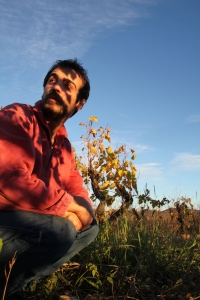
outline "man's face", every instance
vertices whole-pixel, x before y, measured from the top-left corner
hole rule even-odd
[[[79,90],[83,85],[83,81],[81,77],[73,70],[68,68],[55,68],[50,75],[46,85],[44,88],[44,92],[42,96],[42,107],[45,118],[49,121],[53,120],[60,121],[67,120],[73,113],[77,109],[81,109],[85,102],[83,99],[78,102],[76,102]]]

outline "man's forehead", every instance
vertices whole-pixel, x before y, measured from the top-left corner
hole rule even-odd
[[[56,74],[61,75],[67,78],[68,78],[73,81],[81,80],[82,82],[82,79],[80,75],[74,70],[70,68],[60,68],[59,67],[55,68],[54,70],[52,70],[51,74]]]

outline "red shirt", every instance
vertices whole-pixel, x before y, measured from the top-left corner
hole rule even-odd
[[[81,176],[75,165],[74,157],[65,127],[63,125],[56,134],[56,141],[53,147],[51,145],[49,130],[41,109],[39,100],[34,107],[27,104],[14,103],[0,110],[0,210],[23,210],[46,214],[51,214],[61,216],[66,212],[72,199],[72,195],[84,197],[91,205],[87,190],[83,187],[83,181]]]

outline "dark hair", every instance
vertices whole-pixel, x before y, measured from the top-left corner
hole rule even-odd
[[[87,71],[83,68],[80,62],[75,58],[76,59],[61,60],[57,60],[50,69],[46,75],[43,82],[43,87],[45,87],[50,76],[50,75],[55,68],[69,68],[73,70],[79,74],[79,76],[81,76],[85,84],[84,85],[79,91],[79,93],[77,97],[77,102],[82,99],[84,99],[87,101],[88,98],[90,93],[90,84],[89,79],[87,75]]]

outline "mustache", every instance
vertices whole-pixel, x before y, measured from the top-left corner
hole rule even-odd
[[[56,101],[63,105],[64,104],[62,99],[55,91],[51,91],[47,96],[46,94],[46,99],[51,98],[55,99]]]

